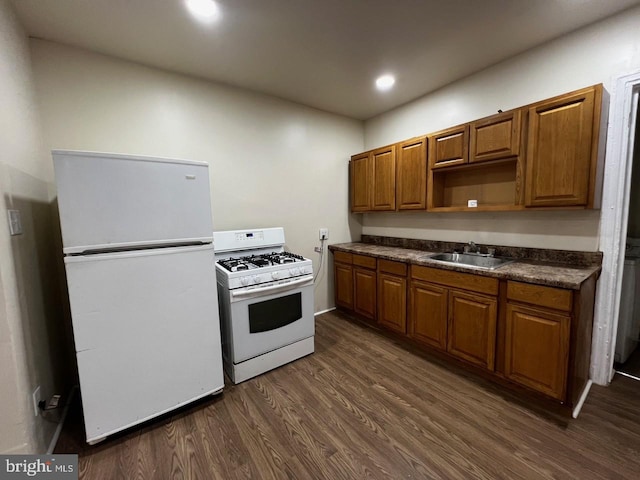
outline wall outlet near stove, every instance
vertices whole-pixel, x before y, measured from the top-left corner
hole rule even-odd
[[[328,240],[329,238],[329,229],[327,228],[320,228],[319,231],[319,239],[322,240]]]

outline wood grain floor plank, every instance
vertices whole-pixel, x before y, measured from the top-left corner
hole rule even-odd
[[[640,471],[640,383],[617,375],[609,388],[594,386],[579,418],[575,420],[553,413],[469,372],[423,354],[415,347],[391,338],[340,313],[332,312],[316,317],[316,353],[236,386],[227,385],[223,395],[206,399],[116,436],[92,447],[85,444],[80,405],[73,407],[57,446],[56,453],[80,453],[79,476],[83,479],[335,479],[445,478],[450,479],[637,479]]]

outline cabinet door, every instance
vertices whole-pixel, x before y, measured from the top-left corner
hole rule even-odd
[[[395,210],[396,204],[396,156],[395,145],[375,150],[371,153],[371,160],[373,163],[373,210]]]
[[[470,131],[470,144],[469,163],[493,160],[497,160],[519,156],[520,146],[521,114],[520,110],[516,110],[471,123]]]
[[[372,164],[368,153],[365,153],[352,157],[350,164],[350,180],[351,212],[362,212],[371,210],[371,199],[372,171]]]
[[[376,272],[358,267],[354,267],[353,271],[354,293],[354,308],[355,312],[369,319],[375,320],[376,314]]]
[[[490,370],[494,370],[496,331],[497,307],[497,299],[459,291],[452,290],[449,292],[448,335],[447,351],[452,354],[467,361],[484,367]]]
[[[447,289],[435,285],[418,282],[411,282],[410,303],[409,336],[428,345],[445,350],[447,345],[447,302],[448,294]]]
[[[528,133],[525,202],[525,206],[582,206],[588,204],[592,158],[592,146],[594,103],[594,89],[588,89],[580,93],[570,95],[536,105],[529,109],[529,124]]]
[[[451,166],[464,164],[468,162],[469,128],[468,124],[442,131],[429,136],[429,162],[432,169]]]
[[[425,136],[411,141],[405,142],[399,145],[398,151],[397,168],[397,204],[398,210],[413,210],[426,208],[427,174],[427,154],[426,150],[427,140]]]
[[[334,263],[335,304],[352,311],[354,307],[354,302],[353,293],[354,289],[353,278],[353,267],[350,265],[339,263]]]
[[[406,291],[407,283],[406,278],[384,273],[378,273],[378,323],[386,327],[401,333],[406,333]]]
[[[505,354],[505,374],[509,379],[560,400],[565,400],[570,334],[570,317],[520,305],[507,303]]]

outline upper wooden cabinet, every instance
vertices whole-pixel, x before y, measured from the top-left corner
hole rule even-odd
[[[520,110],[513,110],[471,123],[470,128],[470,140],[469,163],[503,159],[518,156],[520,152],[521,122],[522,115]]]
[[[396,182],[396,149],[395,144],[368,152],[352,156],[350,163],[350,189],[351,211],[356,212],[395,210]]]
[[[369,153],[364,153],[352,157],[350,164],[350,186],[351,208],[351,212],[362,212],[371,210],[372,164]]]
[[[397,205],[397,210],[413,210],[426,209],[427,177],[427,137],[421,137],[406,142],[400,143],[397,148],[397,164],[396,169],[397,189],[396,193]]]
[[[373,199],[372,210],[395,210],[396,202],[396,148],[394,144],[390,146],[378,149],[371,152],[371,159],[373,166]]]
[[[602,84],[590,87],[430,134],[353,156],[351,162],[351,211],[356,212],[391,210],[425,210],[434,212],[523,210],[537,208],[599,208],[599,194],[598,187],[603,165],[603,145],[599,145],[604,94]]]
[[[598,138],[602,92],[602,86],[595,86],[532,105],[528,111],[528,130],[525,202],[527,207],[544,206],[593,206],[597,157],[597,142]]]
[[[431,169],[461,165],[468,162],[469,130],[469,125],[463,125],[435,133],[428,136],[429,146],[429,164]]]

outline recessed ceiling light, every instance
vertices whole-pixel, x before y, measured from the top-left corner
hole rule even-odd
[[[209,22],[216,20],[220,15],[220,10],[218,4],[212,0],[185,0],[186,5],[191,14],[199,20]]]
[[[386,74],[381,76],[376,80],[376,87],[381,91],[385,91],[391,89],[395,83],[395,79],[394,75]]]

